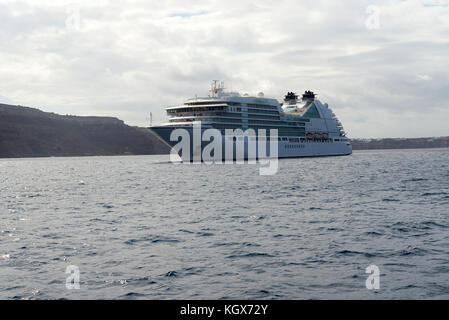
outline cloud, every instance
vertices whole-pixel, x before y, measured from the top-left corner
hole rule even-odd
[[[188,18],[199,15],[203,15],[209,13],[206,11],[201,11],[197,12],[179,12],[170,14],[169,16],[172,17]]]
[[[281,99],[285,92],[310,89],[318,92],[320,99],[329,103],[351,137],[367,137],[448,135],[447,124],[449,117],[449,12],[448,1],[388,0],[371,1],[349,0],[342,3],[330,3],[324,0],[308,1],[273,0],[250,1],[139,1],[112,0],[92,1],[0,1],[0,62],[0,95],[20,104],[39,107],[47,111],[72,114],[118,116],[133,125],[146,125],[149,112],[153,113],[155,122],[165,122],[164,106],[180,104],[188,97],[206,94],[211,79],[223,79],[231,89],[254,93],[264,91],[266,95]],[[366,28],[367,6],[377,7],[379,29]]]

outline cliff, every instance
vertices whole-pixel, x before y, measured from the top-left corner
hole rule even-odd
[[[64,156],[118,155],[126,155],[157,154],[169,152],[168,148],[150,132],[142,128],[128,126],[122,121],[116,118],[108,117],[93,117],[65,116],[52,113],[43,112],[37,109],[19,106],[0,104],[0,157],[31,157]]]

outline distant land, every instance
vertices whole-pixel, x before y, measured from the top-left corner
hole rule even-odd
[[[122,120],[111,117],[103,117],[60,115],[41,111],[37,109],[28,107],[0,104],[0,158],[40,157],[59,156],[95,156],[165,154],[169,153],[169,148],[165,145],[146,128],[128,126]],[[442,148],[449,147],[449,137],[431,137],[427,138],[397,138],[375,139],[350,139],[354,150],[387,149]]]
[[[354,151],[355,150],[361,150],[384,149],[409,149],[432,148],[445,148],[449,147],[449,135],[444,137],[437,137],[415,138],[394,138],[372,139],[350,139]]]

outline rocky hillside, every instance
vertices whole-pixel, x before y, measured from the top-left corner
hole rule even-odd
[[[37,109],[19,106],[0,104],[0,157],[31,157],[64,156],[116,155],[127,155],[157,154],[169,152],[168,148],[150,132],[143,128],[132,127],[127,125],[122,121],[116,118],[106,117],[89,117],[67,116],[43,112]]]

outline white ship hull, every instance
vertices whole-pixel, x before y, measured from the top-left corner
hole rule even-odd
[[[231,159],[235,160],[241,158],[247,160],[247,159],[270,158],[270,157],[277,158],[287,158],[310,157],[337,156],[348,155],[352,154],[352,148],[350,144],[342,141],[336,142],[321,142],[307,141],[296,143],[297,142],[279,141],[277,143],[278,147],[277,156],[276,153],[271,153],[269,141],[266,144],[266,152],[262,152],[262,157],[259,153],[259,150],[256,144],[255,153],[248,152],[248,143],[245,139],[244,148],[244,157],[238,157],[236,150],[238,147],[234,141],[233,144],[233,150],[232,154],[227,154],[225,144],[226,142],[224,137],[223,139],[222,146],[222,160]],[[203,155],[205,145],[203,144],[200,151],[198,148],[191,153],[190,159],[198,159],[200,154]]]
[[[235,160],[238,159],[271,158],[269,157],[280,158],[311,157],[336,156],[348,155],[352,154],[352,148],[349,142],[345,138],[327,139],[327,141],[315,141],[304,138],[292,138],[299,141],[289,141],[290,137],[281,137],[280,141],[276,138],[277,153],[272,153],[270,149],[270,142],[268,138],[265,144],[265,150],[259,152],[259,147],[255,137],[249,137],[250,142],[254,143],[254,152],[248,151],[252,149],[248,145],[248,137],[245,137],[243,141],[239,143],[235,141],[230,137],[223,136],[221,143],[221,160],[231,159]],[[192,127],[178,127],[158,126],[150,129],[166,144],[171,148],[176,147],[179,141],[171,141],[170,136],[172,131],[176,129],[184,129],[188,131],[190,139],[188,151],[187,155],[185,151],[179,150],[179,155],[183,161],[203,161],[205,149],[210,143],[209,141],[203,141],[195,146],[193,135]],[[226,143],[232,144],[232,152],[226,149]],[[237,152],[238,147],[243,149],[242,153]],[[202,129],[201,137],[205,131]]]
[[[328,156],[333,156],[348,155],[352,154],[352,147],[345,142],[307,142],[295,144],[294,143],[284,142],[279,142],[278,150],[279,158],[300,157]]]

